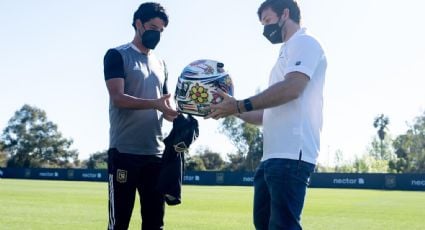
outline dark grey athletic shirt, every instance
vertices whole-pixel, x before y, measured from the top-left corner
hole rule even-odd
[[[151,51],[149,55],[142,54],[132,43],[108,50],[104,58],[104,75],[106,81],[113,78],[123,78],[125,82],[124,91],[125,94],[144,99],[156,99],[163,95],[166,76],[165,75],[166,71],[164,63],[156,57]],[[161,155],[164,148],[162,141],[163,135],[161,130],[162,124],[162,113],[154,109],[142,110],[125,109],[116,107],[110,100],[109,112],[110,122],[110,148],[117,148],[119,152],[140,155]]]

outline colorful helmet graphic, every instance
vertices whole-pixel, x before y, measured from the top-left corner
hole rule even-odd
[[[189,114],[201,116],[205,116],[209,114],[210,110],[210,105],[219,103],[223,98],[215,92],[219,89],[233,96],[233,86],[232,81],[228,73],[223,69],[224,64],[220,62],[212,60],[197,60],[186,66],[178,79],[175,95],[178,111]]]

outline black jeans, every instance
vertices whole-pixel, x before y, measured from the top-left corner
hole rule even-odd
[[[146,230],[156,230],[163,229],[163,222],[165,205],[163,196],[156,190],[156,186],[161,166],[161,158],[157,156],[145,156],[121,153],[116,149],[110,149],[108,152],[109,194],[109,221],[108,230],[127,230],[132,213],[135,199],[136,188],[139,194],[141,210],[142,225],[141,229]]]

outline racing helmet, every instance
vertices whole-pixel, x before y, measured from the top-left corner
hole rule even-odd
[[[233,83],[228,73],[224,69],[224,64],[214,60],[201,59],[203,60],[198,60],[191,63],[184,68],[178,79],[176,88],[175,97],[177,105],[177,110],[180,112],[200,116],[207,116],[210,112],[210,105],[220,103],[223,98],[215,92],[219,89],[232,96],[233,96]]]

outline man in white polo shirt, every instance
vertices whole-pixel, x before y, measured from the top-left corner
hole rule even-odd
[[[211,106],[212,111],[207,118],[217,119],[231,115],[235,115],[247,122],[263,126],[264,137],[263,156],[261,162],[256,171],[254,179],[254,224],[257,229],[301,229],[300,220],[309,178],[315,167],[320,149],[320,135],[322,124],[323,90],[327,65],[326,57],[322,48],[318,41],[300,26],[300,10],[295,0],[267,0],[258,8],[258,16],[264,27],[263,35],[273,44],[282,43],[278,59],[270,74],[269,87],[261,93],[246,99],[239,101],[221,92],[220,93],[224,98],[222,103]]]

